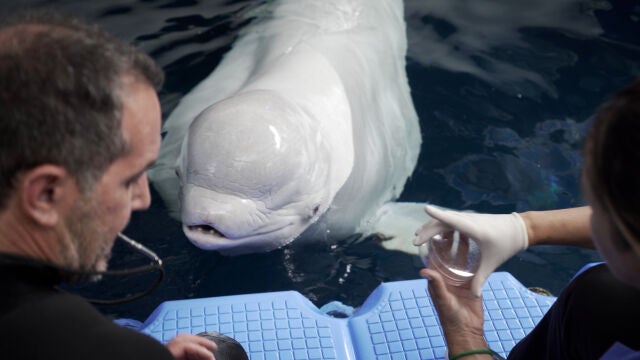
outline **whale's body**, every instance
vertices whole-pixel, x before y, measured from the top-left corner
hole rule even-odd
[[[416,164],[421,142],[418,118],[412,103],[405,69],[406,39],[402,0],[282,0],[268,3],[263,14],[246,28],[213,73],[183,98],[164,124],[165,135],[157,164],[149,172],[149,177],[171,211],[180,216],[187,237],[198,247],[230,254],[271,251],[296,239],[338,239],[355,234],[368,234],[377,230],[375,223],[381,215],[380,209],[398,197]]]

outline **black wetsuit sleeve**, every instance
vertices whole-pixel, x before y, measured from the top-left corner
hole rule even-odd
[[[101,360],[126,359],[173,360],[174,358],[164,345],[149,336],[118,325],[106,318],[82,298],[64,293],[55,293],[35,301],[29,301],[0,316],[0,354],[2,359],[30,359],[65,360],[84,359]]]
[[[590,268],[573,279],[561,293],[556,301],[535,328],[513,348],[509,355],[508,360],[536,359],[599,359],[614,343],[619,342],[633,349],[640,349],[640,337],[638,333],[638,322],[640,318],[640,290],[624,283],[614,277],[605,264]]]

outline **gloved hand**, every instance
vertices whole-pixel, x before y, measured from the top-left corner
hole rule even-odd
[[[483,284],[488,276],[500,265],[518,252],[524,250],[528,247],[528,236],[526,226],[522,218],[517,213],[505,214],[485,214],[461,212],[441,209],[427,204],[425,211],[432,218],[417,231],[413,244],[419,246],[425,243],[433,236],[443,231],[452,230],[457,230],[467,235],[475,240],[480,250],[480,265],[471,283],[471,289],[476,295],[480,296]]]

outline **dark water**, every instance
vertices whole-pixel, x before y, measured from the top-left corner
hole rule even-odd
[[[640,75],[640,2],[556,0],[536,1],[493,1],[405,0],[409,48],[407,68],[414,102],[421,120],[423,143],[419,163],[400,200],[427,202],[454,208],[496,213],[559,208],[584,204],[577,182],[582,161],[579,151],[593,111],[606,96]],[[144,320],[163,300],[296,289],[320,306],[334,299],[357,307],[380,282],[416,278],[420,265],[415,257],[382,249],[373,239],[357,242],[346,240],[335,246],[320,244],[288,247],[266,254],[226,257],[194,248],[183,235],[178,222],[170,218],[156,193],[150,210],[135,214],[125,232],[155,250],[165,260],[167,276],[158,289],[139,301],[102,308],[107,314]],[[167,79],[161,97],[165,117],[184,94],[213,70],[247,20],[246,15],[265,1],[185,1],[155,0],[125,1],[2,1],[1,13],[9,13],[21,8],[47,5],[89,18],[150,53],[165,68]],[[514,257],[498,270],[509,271],[527,286],[541,286],[557,294],[581,265],[599,258],[593,251],[562,247],[536,247]],[[85,290],[93,296],[113,297],[141,290],[149,276],[108,279]],[[130,263],[134,259],[116,246],[113,266]]]

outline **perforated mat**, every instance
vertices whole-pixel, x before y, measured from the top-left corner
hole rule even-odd
[[[235,338],[243,345],[251,360],[279,359],[440,359],[444,358],[446,345],[424,279],[383,283],[377,287],[352,317],[335,318],[325,314],[298,292],[288,291],[171,301],[163,302],[147,319],[140,330],[165,343],[179,333],[197,333],[205,331],[216,331]],[[556,298],[532,293],[507,272],[496,272],[490,276],[483,289],[483,297],[485,312],[485,336],[491,348],[505,356],[518,341],[540,320]]]

